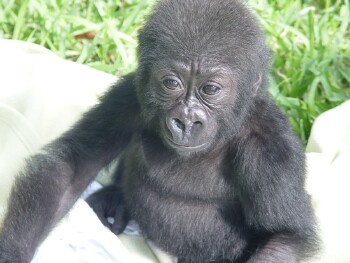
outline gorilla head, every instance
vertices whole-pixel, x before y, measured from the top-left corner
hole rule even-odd
[[[187,1],[185,6],[182,1],[162,1],[149,18],[140,36],[138,80],[139,96],[143,112],[152,128],[159,131],[164,142],[179,153],[191,153],[205,150],[233,135],[237,132],[244,119],[255,96],[262,94],[266,86],[269,55],[264,36],[250,13],[244,5],[236,1],[225,0],[211,1],[193,1]]]

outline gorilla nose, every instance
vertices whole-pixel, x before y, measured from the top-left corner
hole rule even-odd
[[[191,146],[195,146],[199,144],[203,144],[204,138],[208,131],[208,121],[207,117],[205,113],[202,109],[195,107],[191,108],[184,104],[180,104],[169,111],[166,117],[165,122],[166,126],[167,126],[170,138],[175,144],[182,145]]]
[[[171,121],[171,125],[174,131],[177,131],[182,133],[185,134],[191,133],[193,129],[197,130],[202,127],[202,122],[200,121],[194,121],[194,122],[190,120],[181,120],[177,118],[173,118]]]

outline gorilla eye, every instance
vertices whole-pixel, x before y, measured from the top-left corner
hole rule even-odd
[[[211,85],[207,85],[203,87],[202,90],[206,95],[214,95],[218,93],[219,91],[220,93],[221,88],[217,87],[219,86]]]
[[[179,82],[173,79],[166,79],[164,80],[163,80],[162,84],[167,88],[173,90],[179,89],[180,85]]]

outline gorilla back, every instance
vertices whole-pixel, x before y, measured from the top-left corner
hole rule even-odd
[[[28,162],[23,176],[18,178],[11,195],[8,211],[0,238],[0,262],[29,262],[36,248],[45,237],[52,226],[65,214],[98,171],[116,157],[120,156],[120,164],[114,176],[114,182],[89,198],[88,202],[104,224],[117,234],[122,232],[131,217],[138,222],[145,236],[166,251],[178,257],[178,262],[255,262],[298,262],[313,255],[318,249],[315,221],[309,198],[304,189],[305,169],[303,149],[290,127],[286,118],[272,101],[268,93],[269,52],[265,44],[265,39],[255,19],[244,4],[234,0],[165,0],[158,3],[139,36],[139,66],[137,70],[114,85],[98,105],[85,114],[73,128],[44,148],[44,152],[33,157]],[[106,217],[114,217],[114,224],[109,223]]]

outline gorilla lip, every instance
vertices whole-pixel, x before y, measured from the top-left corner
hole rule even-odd
[[[205,148],[208,144],[209,143],[205,143],[195,146],[191,146],[181,145],[176,143],[167,136],[164,136],[165,139],[168,145],[169,145],[173,148],[180,150],[184,150],[184,151],[188,152],[188,150],[195,151],[201,150]]]
[[[165,143],[171,147],[172,148],[180,152],[184,152],[188,153],[191,152],[195,152],[200,151],[206,148],[209,143],[207,142],[199,145],[193,146],[188,146],[181,144],[179,144],[175,142],[170,138],[171,134],[171,133],[167,124],[166,125],[166,121],[165,121],[161,123],[161,128],[164,132],[164,136],[163,136]]]

